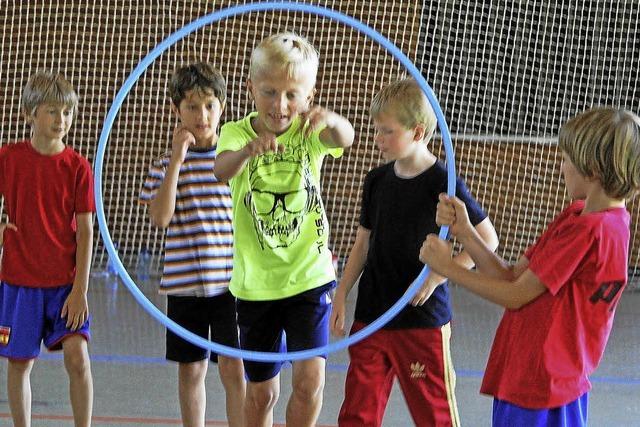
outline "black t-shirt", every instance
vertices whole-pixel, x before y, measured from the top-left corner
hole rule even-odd
[[[393,162],[371,170],[365,178],[362,200],[360,225],[370,231],[369,247],[365,267],[359,282],[355,314],[355,319],[360,322],[371,323],[389,309],[405,292],[424,266],[419,259],[419,252],[426,235],[439,232],[439,228],[435,222],[438,195],[447,189],[447,170],[440,161],[433,166],[413,178],[401,178],[396,175]],[[451,320],[451,307],[447,283],[438,287],[429,299],[420,307],[407,306],[386,325],[385,329],[403,329],[442,326]],[[456,179],[456,195],[466,204],[471,223],[476,226],[487,216],[471,195],[461,179]]]

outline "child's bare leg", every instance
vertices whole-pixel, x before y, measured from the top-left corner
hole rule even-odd
[[[34,360],[14,360],[8,359],[7,382],[7,389],[9,405],[13,421],[14,427],[29,427],[31,418],[31,397],[30,374],[33,366]]]
[[[178,391],[183,425],[186,427],[204,427],[205,423],[206,397],[205,379],[208,367],[208,359],[204,359],[196,362],[188,363],[179,363],[178,368]]]
[[[293,390],[287,408],[286,417],[287,425],[294,426],[315,426],[318,417],[322,406],[324,385],[325,381],[325,359],[320,357],[314,357],[314,358],[293,363]]]
[[[64,362],[69,378],[69,384],[70,398],[74,419],[74,423],[76,427],[89,427],[91,423],[91,419],[93,402],[93,386],[87,342],[84,337],[77,335],[71,335],[62,342],[64,357]]]
[[[218,355],[218,367],[221,380],[225,390],[227,419],[230,427],[241,427],[243,424],[243,411],[245,398],[246,386],[244,375],[244,370],[242,360]]]
[[[244,409],[244,425],[247,427],[271,427],[273,424],[273,408],[278,400],[280,389],[279,379],[281,375],[277,374],[274,378],[261,382],[247,382],[246,397]]]

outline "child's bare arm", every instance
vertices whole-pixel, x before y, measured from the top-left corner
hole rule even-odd
[[[446,281],[446,277],[440,275],[433,271],[430,271],[428,276],[421,288],[414,297],[411,304],[415,306],[423,305],[429,298],[437,287]],[[488,249],[495,251],[498,245],[498,239],[494,228],[489,218],[485,218],[484,220],[477,224],[474,228]],[[464,247],[463,250],[453,257],[453,261],[465,269],[471,269],[474,265],[474,260]]]
[[[346,299],[351,290],[362,273],[365,265],[368,251],[369,243],[370,230],[359,225],[357,232],[355,242],[351,250],[340,281],[335,293],[332,311],[330,321],[330,327],[333,334],[339,336],[344,336],[346,332],[344,328],[345,316],[345,305]]]
[[[181,125],[174,129],[172,144],[172,153],[169,164],[165,173],[163,180],[154,197],[149,204],[149,215],[151,220],[156,227],[166,228],[169,224],[174,214],[175,210],[177,187],[180,168],[184,162],[189,146],[195,144],[195,137]]]
[[[440,225],[449,225],[451,234],[457,237],[458,241],[463,245],[464,249],[472,259],[477,269],[484,274],[494,277],[508,280],[512,280],[516,278],[513,266],[507,262],[494,252],[497,245],[497,235],[495,238],[495,248],[487,244],[486,236],[482,236],[476,228],[472,226],[468,216],[465,204],[458,197],[450,197],[444,193],[439,196],[439,200],[436,216],[436,222]]]
[[[72,289],[62,308],[61,317],[67,318],[66,326],[76,331],[87,320],[89,313],[87,300],[87,296],[93,239],[93,216],[91,212],[76,214],[76,271]]]
[[[509,279],[492,277],[480,271],[470,271],[453,262],[450,255],[451,251],[450,243],[446,242],[431,233],[424,242],[420,252],[420,260],[429,265],[437,272],[484,298],[508,309],[518,309],[532,301],[546,291],[546,287],[528,268],[516,278]]]
[[[326,147],[335,148],[345,148],[351,146],[354,140],[355,132],[351,123],[344,117],[334,112],[319,106],[315,106],[302,115],[302,120],[308,124],[305,129],[305,136],[307,136],[314,130],[325,124],[326,126],[320,133],[319,137],[321,141]]]
[[[283,152],[284,146],[277,143],[275,135],[271,134],[264,134],[257,137],[241,149],[236,151],[231,150],[220,153],[216,159],[213,172],[217,180],[222,181],[228,181],[240,173],[244,167],[248,159],[268,152]]]
[[[0,224],[0,248],[3,244],[4,240],[4,234],[5,230],[9,229],[15,231],[17,231],[17,227],[12,223],[4,223]]]

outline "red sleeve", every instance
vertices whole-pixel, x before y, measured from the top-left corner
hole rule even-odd
[[[525,250],[524,255],[528,260],[531,260],[532,256],[536,249],[539,240],[536,240],[535,243],[530,246]]]
[[[5,191],[4,187],[6,179],[6,164],[5,166],[6,159],[7,145],[4,145],[4,146],[0,148],[0,196],[4,196]]]
[[[583,223],[572,223],[568,221],[547,231],[532,248],[525,253],[530,259],[528,267],[548,289],[553,296],[565,285],[581,266],[585,258],[596,242],[592,230]]]
[[[75,213],[82,213],[95,212],[94,188],[93,183],[93,176],[90,164],[86,159],[81,158],[78,173],[76,174],[75,197]]]

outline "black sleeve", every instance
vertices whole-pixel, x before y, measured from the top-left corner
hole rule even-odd
[[[483,210],[482,208],[470,193],[468,189],[465,184],[459,176],[456,181],[456,196],[464,202],[466,206],[471,224],[475,226],[487,218],[487,214]]]

